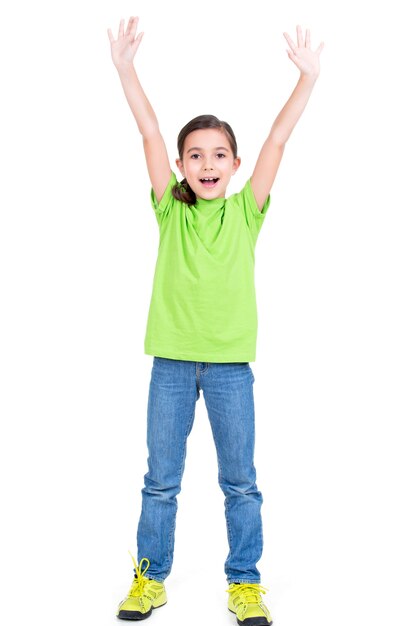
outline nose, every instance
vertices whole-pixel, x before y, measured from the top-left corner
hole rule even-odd
[[[212,170],[214,169],[211,162],[211,158],[208,154],[205,160],[204,167],[204,171],[208,170]]]

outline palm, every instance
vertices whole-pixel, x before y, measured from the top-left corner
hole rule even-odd
[[[316,51],[312,51],[310,47],[310,29],[306,30],[305,42],[303,39],[301,26],[297,26],[297,46],[287,33],[283,33],[290,47],[291,51],[288,51],[289,58],[294,62],[302,74],[308,75],[316,78],[319,74],[320,69],[319,64],[319,56],[324,46],[323,42],[319,45]]]
[[[144,33],[142,32],[136,37],[136,32],[138,21],[138,17],[130,17],[126,30],[124,32],[124,20],[122,19],[119,26],[118,38],[114,39],[111,29],[107,30],[111,46],[112,59],[116,66],[117,64],[128,62],[132,62]]]

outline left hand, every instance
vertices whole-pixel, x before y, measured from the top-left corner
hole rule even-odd
[[[320,71],[319,62],[319,56],[324,46],[324,42],[321,42],[316,51],[312,51],[310,48],[310,30],[306,28],[306,34],[305,41],[303,41],[303,35],[301,26],[297,24],[297,46],[286,32],[283,34],[289,44],[290,50],[287,51],[289,58],[293,61],[300,71],[302,75],[308,76],[314,79],[318,77]]]

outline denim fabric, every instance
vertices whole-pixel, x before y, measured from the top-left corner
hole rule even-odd
[[[207,363],[154,357],[149,391],[147,431],[148,459],[148,471],[144,478],[141,515],[138,526],[138,562],[143,556],[151,560],[147,576],[161,582],[168,576],[172,567],[177,500],[176,496],[180,491],[185,462],[187,439],[193,425],[196,404],[202,389],[217,452],[219,484],[225,496],[225,511],[229,551],[225,566],[227,582],[260,582],[260,574],[256,565],[261,556],[263,543],[261,513],[262,496],[256,485],[256,473],[253,461],[254,453],[254,406],[253,389],[254,377],[249,363]]]

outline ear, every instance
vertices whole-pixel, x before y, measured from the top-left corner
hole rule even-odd
[[[185,177],[184,169],[183,166],[182,161],[179,157],[177,160],[176,158],[176,164],[179,170],[183,177],[184,179]]]
[[[236,157],[234,160],[233,167],[232,175],[234,175],[239,168],[241,163],[241,159],[240,157]]]

